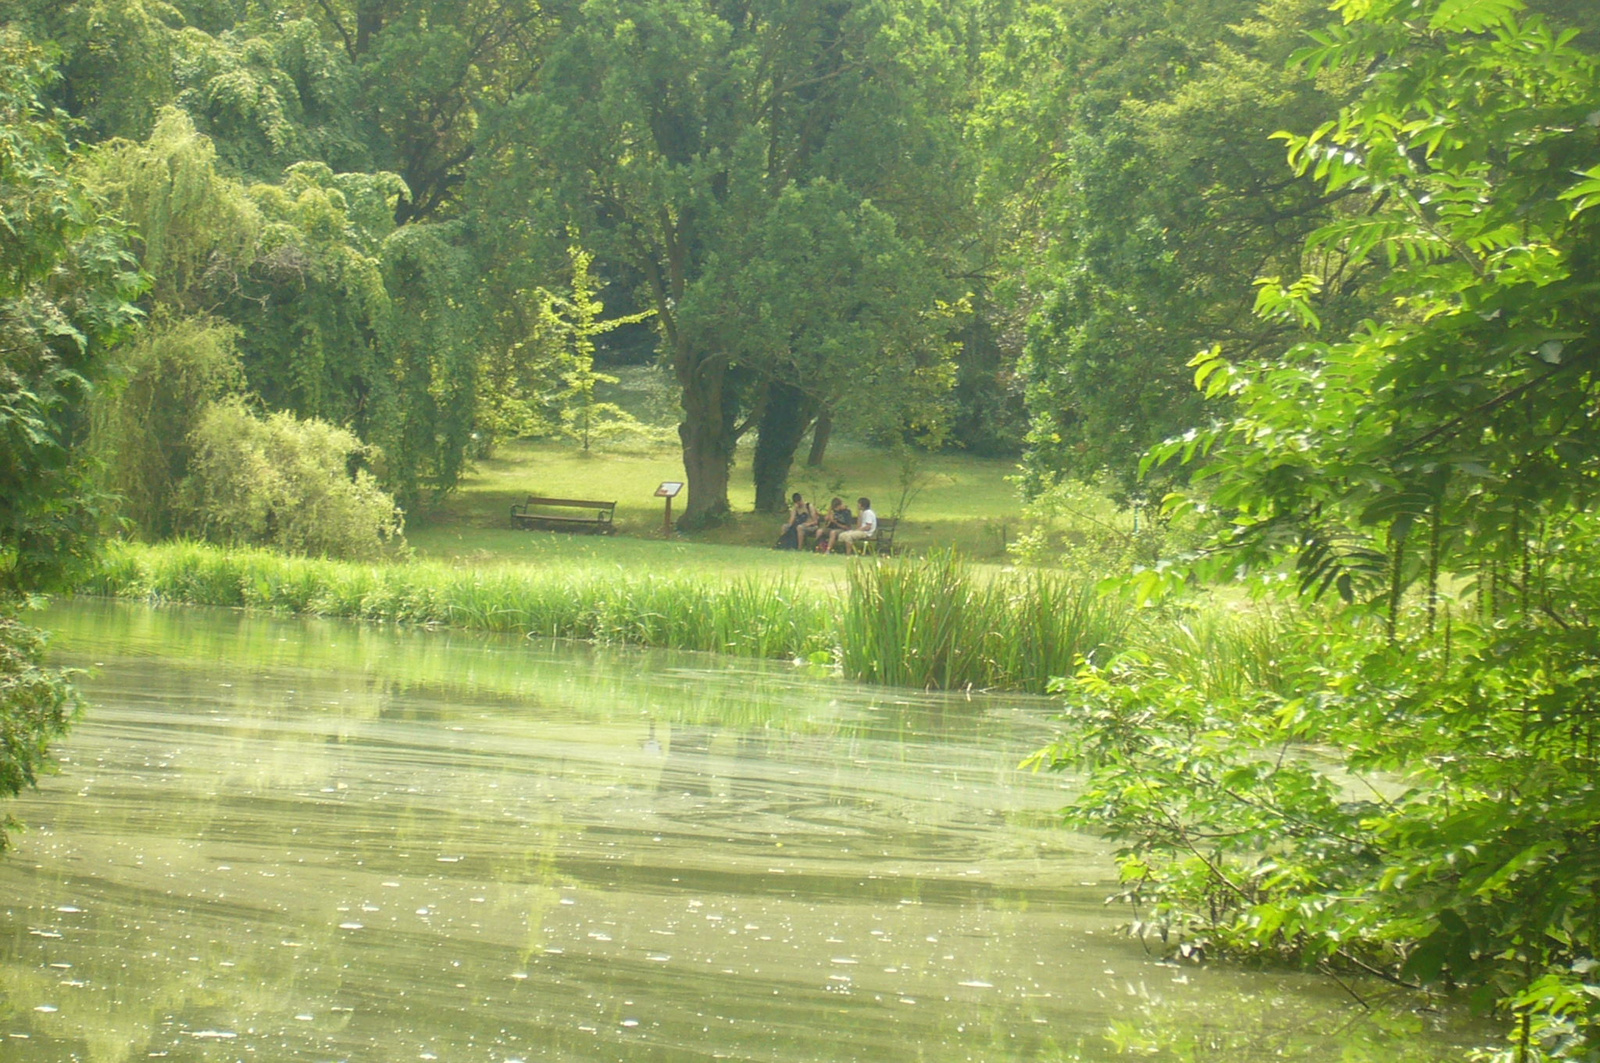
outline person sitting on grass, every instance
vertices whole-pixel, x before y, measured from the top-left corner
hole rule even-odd
[[[788,521],[781,530],[776,549],[802,550],[806,532],[816,530],[819,516],[814,506],[804,500],[801,493],[797,492],[792,495],[792,506]]]
[[[830,532],[826,552],[832,553],[836,543],[844,543],[848,552],[854,554],[856,543],[874,538],[877,532],[878,520],[868,498],[864,497],[857,500],[860,507],[860,516],[854,527],[847,530],[835,529]]]
[[[853,527],[853,515],[840,497],[836,496],[830,500],[828,513],[822,517],[817,527],[814,531],[816,536],[816,552],[827,552],[832,542],[831,534]]]

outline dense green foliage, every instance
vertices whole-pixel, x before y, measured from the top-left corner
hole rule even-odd
[[[0,32],[0,796],[10,796],[33,782],[45,761],[48,740],[65,731],[73,698],[61,675],[40,666],[43,638],[15,618],[22,598],[72,578],[94,552],[102,503],[88,488],[85,453],[90,395],[105,371],[107,351],[137,319],[130,301],[142,283],[123,244],[121,228],[104,216],[99,203],[70,170],[70,155],[59,116],[39,99],[52,75],[44,54]]]
[[[44,645],[44,634],[0,613],[0,797],[16,796],[24,787],[33,786],[46,761],[48,741],[65,732],[78,702],[64,675],[41,665]],[[0,852],[8,846],[6,830],[17,826],[9,816],[0,817]]]
[[[129,299],[138,292],[139,278],[123,244],[119,227],[107,220],[90,192],[68,171],[69,153],[59,119],[38,98],[50,75],[44,55],[9,38],[0,38],[0,444],[0,593],[13,594],[35,590],[59,580],[85,554],[96,535],[99,512],[83,484],[87,402],[95,380],[104,373],[106,351],[137,319]]]
[[[120,380],[100,391],[92,402],[91,447],[98,483],[120,500],[120,512],[129,530],[152,539],[185,531],[177,499],[190,469],[191,435],[208,407],[242,388],[243,376],[232,327],[201,315],[173,320],[161,314],[119,352]]]
[[[155,279],[151,301],[155,316],[177,330],[228,328],[243,375],[232,390],[248,388],[276,409],[346,425],[394,457],[385,473],[388,484],[412,504],[458,479],[474,426],[474,391],[484,323],[468,294],[475,269],[451,225],[395,227],[391,216],[406,188],[394,174],[336,173],[322,161],[295,162],[273,183],[248,184],[225,173],[214,141],[200,133],[187,113],[168,107],[144,142],[116,139],[101,145],[86,168],[94,185],[134,228],[141,264]],[[147,387],[174,392],[188,386],[177,364],[147,359],[139,368]],[[147,511],[140,523],[158,534],[172,519],[168,512]],[[182,450],[182,434],[171,424],[162,446]]]
[[[18,3],[6,6],[12,23],[61,47],[63,79],[56,95],[98,149],[85,168],[89,181],[132,227],[140,264],[155,280],[148,303],[173,323],[190,314],[235,327],[248,388],[275,408],[340,423],[392,455],[385,482],[413,506],[454,485],[474,430],[477,366],[489,332],[474,286],[482,270],[470,238],[446,209],[463,178],[483,69],[500,61],[516,66],[529,16],[492,3],[460,21],[463,34],[430,27],[426,5],[360,5],[359,28],[345,32],[337,6],[319,3],[262,20],[226,4]]]
[[[1342,299],[1324,313],[1357,312],[1341,303],[1359,292],[1365,272],[1340,256],[1305,252],[1301,239],[1349,194],[1327,191],[1286,171],[1270,134],[1280,129],[1307,130],[1337,107],[1353,77],[1285,69],[1285,59],[1326,16],[1325,4],[1303,0],[1215,0],[1200,4],[1037,5],[1006,29],[1005,45],[1019,57],[994,102],[998,159],[1037,157],[1027,188],[1038,222],[1056,234],[1026,276],[1037,293],[1022,366],[1031,418],[1025,471],[1030,494],[1045,489],[1064,475],[1086,480],[1109,470],[1123,494],[1136,491],[1138,458],[1149,445],[1204,418],[1184,365],[1196,349],[1218,342],[1253,351],[1281,343],[1286,327],[1250,315],[1250,282],[1262,274],[1317,272]],[[1044,84],[1013,84],[1046,71]]]
[[[1366,969],[1417,987],[1467,987],[1476,1002],[1516,1018],[1509,1059],[1591,1058],[1597,1047],[1600,854],[1594,675],[1600,674],[1594,473],[1600,447],[1594,424],[1600,338],[1595,281],[1600,228],[1600,72],[1593,57],[1512,0],[1456,0],[1418,5],[1377,0],[1343,5],[1345,19],[1297,56],[1301,69],[1370,71],[1362,92],[1333,119],[1302,135],[1286,134],[1291,163],[1330,194],[1353,188],[1368,204],[1311,232],[1306,245],[1384,268],[1387,311],[1337,340],[1310,339],[1267,357],[1215,348],[1194,359],[1197,382],[1235,411],[1209,428],[1155,448],[1151,461],[1187,460],[1207,492],[1170,502],[1216,510],[1226,523],[1197,570],[1314,595],[1334,589],[1347,604],[1299,619],[1280,634],[1271,670],[1242,690],[1212,691],[1187,668],[1141,656],[1082,673],[1073,687],[1089,729],[1046,757],[1087,759],[1094,775],[1076,815],[1122,839],[1131,894],[1156,904],[1155,920],[1200,942],[1337,969]],[[1258,312],[1315,329],[1319,277],[1261,283]]]

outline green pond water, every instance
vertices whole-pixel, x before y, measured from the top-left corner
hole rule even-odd
[[[1429,1060],[1455,1058],[1482,1034],[1426,1010],[1364,1009],[1325,978],[1169,964],[1117,931],[1127,911],[1103,905],[1114,870],[1102,844],[1053,825],[1072,780],[1018,771],[1018,761],[1054,733],[1047,700],[940,696],[850,685],[808,668],[234,613],[78,601],[44,612],[56,663],[84,666],[91,709],[59,749],[62,770],[9,809],[30,826],[0,863],[0,1061],[249,1060],[346,1061],[717,1060]]]

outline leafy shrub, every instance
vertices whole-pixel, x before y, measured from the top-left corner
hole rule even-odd
[[[1124,504],[1113,504],[1107,500],[1119,492],[1108,479],[1093,483],[1064,479],[1030,500],[1024,509],[1021,534],[1006,547],[1011,558],[1019,564],[1058,566],[1082,573],[1117,573],[1182,554],[1199,543],[1193,520],[1183,518],[1169,519],[1144,500],[1126,499]]]
[[[361,464],[374,459],[377,453],[345,430],[319,420],[300,420],[285,412],[259,417],[237,400],[209,406],[191,436],[193,454],[184,492],[189,526],[201,537],[225,543],[269,545],[296,554],[359,558],[377,556],[402,533],[402,517],[393,499]]]
[[[35,785],[37,774],[45,763],[48,741],[66,732],[77,701],[63,674],[41,667],[44,634],[17,621],[14,617],[0,612],[0,796],[15,796],[25,787]],[[0,822],[0,850],[7,848],[4,830],[16,826],[8,816]]]

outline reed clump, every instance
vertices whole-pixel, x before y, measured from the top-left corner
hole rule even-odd
[[[1097,594],[1090,580],[1049,573],[978,573],[949,552],[918,559],[855,562],[847,569],[842,594],[821,594],[786,577],[713,580],[703,575],[504,565],[469,568],[428,561],[365,563],[288,556],[266,551],[181,542],[156,545],[112,544],[98,573],[80,588],[88,594],[419,624],[781,659],[835,660],[851,679],[889,685],[946,689],[977,688],[1045,692],[1051,678],[1073,674],[1081,660],[1101,660],[1126,644],[1136,611],[1122,598]]]
[[[1244,611],[1215,608],[1189,610],[1168,619],[1141,641],[1140,648],[1150,671],[1178,679],[1210,703],[1238,699],[1266,692],[1290,698],[1305,685],[1302,663],[1317,658],[1317,649],[1304,643],[1309,635],[1304,624],[1282,611],[1255,609]]]
[[[850,568],[841,627],[840,654],[846,675],[865,681],[919,687],[1045,690],[1051,678],[1072,675],[1081,660],[1100,660],[1119,650],[1127,640],[1134,613],[1126,599],[1097,593],[1092,580],[1038,571],[983,580],[951,552],[921,558]]]

